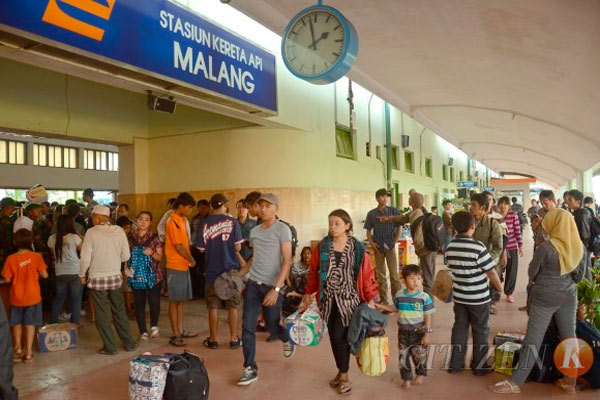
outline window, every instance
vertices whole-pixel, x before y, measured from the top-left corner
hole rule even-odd
[[[376,157],[379,161],[380,160],[382,159],[381,152],[381,146],[377,145],[376,148]]]
[[[77,149],[74,148],[50,145],[33,144],[33,165],[47,167],[66,168],[70,168],[74,169],[77,168]]]
[[[393,186],[392,194],[394,203],[393,206],[395,207],[399,207],[399,200],[400,202],[399,195],[399,183],[397,182],[393,182],[392,186]]]
[[[118,171],[118,153],[96,150],[84,149],[84,169],[92,170],[111,171]]]
[[[464,173],[465,172],[461,171],[459,173],[459,181],[464,181]]]
[[[26,154],[26,144],[22,142],[0,140],[0,163],[17,164],[21,165],[25,164]]]
[[[354,139],[352,134],[349,129],[338,125],[336,125],[336,155],[339,157],[351,159],[355,159],[354,144]]]
[[[432,161],[430,158],[426,158],[425,161],[425,175],[428,177],[432,177]]]
[[[442,167],[442,177],[444,181],[448,181],[448,167],[445,163]]]
[[[455,180],[454,167],[449,167],[450,176],[450,180],[451,182],[455,182]]]
[[[408,151],[404,151],[404,155],[405,167],[406,172],[414,173],[414,169],[413,162],[414,155],[413,153]]]
[[[400,166],[398,161],[398,157],[399,151],[397,146],[392,146],[391,149],[391,162],[392,168],[396,170],[400,170]]]

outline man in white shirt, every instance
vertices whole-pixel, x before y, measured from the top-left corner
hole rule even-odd
[[[87,285],[91,293],[95,314],[96,326],[105,346],[99,350],[99,354],[112,355],[118,353],[112,329],[110,325],[110,313],[112,312],[114,324],[118,334],[127,351],[133,351],[137,346],[130,332],[128,319],[126,314],[123,291],[123,280],[121,272],[121,263],[126,262],[130,257],[129,245],[124,231],[121,227],[109,224],[110,212],[109,207],[97,205],[93,208],[91,217],[95,225],[87,231],[82,245],[79,276],[82,285]]]

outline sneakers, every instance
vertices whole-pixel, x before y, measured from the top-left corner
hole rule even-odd
[[[58,318],[60,321],[64,321],[72,319],[71,318],[71,313],[64,312],[60,314],[59,314]]]
[[[148,334],[149,333],[145,332],[139,337],[138,342],[139,344],[143,344],[147,342],[149,338]]]
[[[283,343],[283,349],[284,357],[289,358],[293,356],[296,350],[296,347],[289,341]]]
[[[258,379],[257,371],[253,369],[251,368],[253,367],[246,367],[243,371],[240,377],[237,382],[237,385],[241,386],[245,386],[250,384],[254,382]]]
[[[80,311],[80,315],[81,317],[85,317],[87,315],[85,310],[81,309]]]
[[[150,335],[151,338],[155,338],[159,337],[159,330],[158,326],[152,326],[150,330],[151,334]]]

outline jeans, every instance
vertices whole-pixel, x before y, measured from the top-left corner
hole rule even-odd
[[[399,329],[398,336],[399,366],[402,380],[408,381],[412,380],[412,372],[409,358],[411,358],[415,368],[415,374],[418,375],[427,376],[427,363],[428,345],[421,344],[425,333],[424,329],[419,329],[409,330]]]
[[[327,325],[329,330],[330,342],[337,368],[342,373],[347,373],[349,369],[350,353],[350,348],[347,337],[348,335],[348,327],[344,327],[342,321],[337,305],[334,300]]]
[[[518,249],[514,249],[512,250],[507,250],[507,264],[505,274],[504,288],[504,292],[507,296],[512,295],[515,289],[517,278],[519,260]]]
[[[383,250],[375,253],[376,267],[377,279],[379,286],[379,294],[380,302],[384,304],[388,304],[387,287],[388,289],[386,270],[386,263],[390,278],[392,299],[402,287],[399,277],[398,262],[398,257],[394,248],[390,250]]]
[[[65,301],[68,293],[70,296],[70,300],[71,322],[77,324],[80,320],[80,312],[82,304],[82,286],[79,281],[79,278],[77,274],[69,274],[65,275],[60,275],[56,276],[56,296],[52,304],[51,319],[51,323],[59,323],[59,315],[63,307]]]
[[[454,236],[450,234],[447,234],[443,249],[444,251],[443,261],[446,266],[447,264],[447,260],[445,250],[446,252],[446,249],[452,240],[453,240]]]
[[[6,315],[4,305],[0,297],[0,399],[7,400],[18,400],[18,390],[13,385],[13,360],[12,356],[13,352],[13,348],[8,321]]]
[[[427,254],[419,257],[419,266],[421,267],[423,279],[423,291],[430,295],[432,301],[434,301],[434,297],[432,293],[433,284],[435,280],[436,268],[436,260],[437,252],[430,252]]]
[[[246,287],[242,321],[242,337],[244,361],[244,368],[249,367],[257,371],[258,369],[255,359],[256,349],[256,329],[259,315],[262,309],[266,326],[271,336],[279,337],[284,343],[289,341],[289,335],[286,329],[281,326],[280,321],[281,310],[283,297],[279,295],[277,302],[274,306],[268,307],[262,305],[265,296],[272,288],[272,286],[260,284],[249,279]]]
[[[151,327],[158,326],[158,322],[160,311],[160,294],[163,282],[161,281],[151,289],[133,289],[135,315],[140,334],[147,333],[146,319],[145,315],[146,305],[148,303],[150,311],[150,323]]]
[[[469,305],[454,302],[454,308],[455,320],[452,329],[451,339],[452,349],[449,369],[456,371],[461,370],[464,366],[467,349],[467,343],[469,336],[469,326],[473,335],[473,352],[471,365],[471,369],[476,370],[483,370],[487,367],[486,363],[486,359],[489,349],[488,337],[489,327],[490,303],[478,305]]]

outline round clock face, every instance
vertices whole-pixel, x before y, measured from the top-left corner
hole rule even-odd
[[[347,39],[344,24],[335,14],[323,9],[314,9],[297,17],[291,22],[284,38],[283,53],[289,67],[296,75],[307,78],[319,76],[330,70],[343,55]]]

